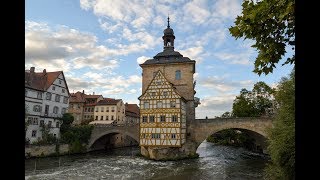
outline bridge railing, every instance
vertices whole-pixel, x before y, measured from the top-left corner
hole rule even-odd
[[[194,120],[197,121],[207,121],[222,120],[245,120],[243,121],[252,120],[268,120],[266,121],[272,120],[273,117],[271,116],[262,116],[258,117],[233,117],[223,118],[219,117],[213,118],[197,119]]]
[[[112,124],[92,124],[96,127],[117,127],[132,126],[137,126],[140,124],[138,123],[118,123],[120,124],[114,123],[110,123]]]

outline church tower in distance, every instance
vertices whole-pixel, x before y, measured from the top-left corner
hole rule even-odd
[[[200,103],[198,98],[194,97],[196,91],[194,90],[195,86],[193,75],[195,72],[195,60],[191,60],[187,57],[183,57],[180,53],[174,50],[174,42],[175,38],[173,29],[170,26],[168,16],[168,24],[163,36],[164,48],[162,52],[140,65],[142,69],[142,95],[138,98],[140,101],[140,146],[142,155],[151,159],[160,160],[178,159],[196,156],[195,152],[189,150],[193,143],[187,141],[190,134],[188,130],[190,122],[195,121],[195,109]]]

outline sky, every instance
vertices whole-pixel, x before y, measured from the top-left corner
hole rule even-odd
[[[241,4],[242,0],[123,0],[116,1],[108,0],[25,0],[25,70],[35,67],[35,72],[40,72],[44,69],[48,71],[63,71],[69,88],[70,93],[84,90],[86,94],[100,94],[104,97],[121,99],[125,102],[139,104],[138,98],[142,92],[142,70],[139,65],[163,50],[163,30],[166,29],[168,13],[170,17],[170,26],[174,31],[175,37],[175,51],[179,52],[184,56],[196,61],[196,72],[194,76],[196,83],[196,97],[200,98],[201,103],[196,109],[196,118],[212,118],[220,115],[227,111],[232,111],[232,103],[243,87],[250,90],[257,81],[265,81],[270,87],[275,87],[282,77],[286,76],[291,72],[293,65],[280,66],[285,61],[281,60],[272,74],[260,76],[252,72],[254,68],[254,61],[258,52],[250,46],[255,42],[247,39],[236,39],[230,35],[228,28],[234,25],[235,18],[241,14],[242,9]],[[294,53],[287,48],[287,54],[283,59],[288,57]]]

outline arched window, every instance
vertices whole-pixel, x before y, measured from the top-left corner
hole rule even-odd
[[[181,78],[181,71],[179,70],[178,69],[175,73],[175,78],[176,80],[180,80]]]
[[[56,105],[53,109],[53,113],[58,114],[59,109]]]

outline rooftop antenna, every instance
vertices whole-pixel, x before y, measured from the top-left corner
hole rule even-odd
[[[167,27],[170,28],[169,19],[170,21],[169,14],[168,12],[168,19],[167,17],[168,21],[167,20],[168,24]]]

